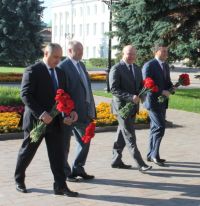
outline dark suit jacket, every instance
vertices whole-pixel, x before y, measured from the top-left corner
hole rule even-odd
[[[109,83],[111,91],[113,95],[112,106],[112,110],[114,114],[117,114],[118,110],[122,107],[124,107],[127,102],[132,102],[133,98],[133,95],[138,95],[142,87],[142,74],[141,70],[138,66],[134,64],[134,66],[135,82],[133,76],[129,70],[124,62],[125,61],[120,61],[120,62],[112,67],[109,74]],[[138,105],[136,106],[135,104],[135,107],[132,112],[132,114],[133,114],[139,110],[139,106]]]
[[[164,78],[164,74],[161,67],[159,63],[156,59],[153,59],[144,64],[142,71],[143,75],[143,79],[147,78],[148,77],[152,78],[159,89],[159,91],[155,93],[149,92],[146,97],[144,104],[147,109],[155,109],[161,106],[164,106],[166,109],[168,105],[168,100],[163,103],[158,103],[158,96],[160,96],[163,90],[169,90],[173,85],[171,81],[170,75],[170,71],[169,67],[167,63],[165,64],[166,74],[166,78]]]
[[[94,99],[92,93],[91,87],[91,83],[86,69],[84,64],[81,61],[80,64],[86,76],[88,82],[90,95],[91,95],[91,104],[89,105],[86,101],[86,89],[78,72],[76,68],[72,62],[69,58],[67,58],[64,60],[58,65],[61,70],[64,71],[66,79],[67,79],[67,90],[74,101],[75,103],[75,110],[78,114],[78,123],[83,123],[88,122],[88,118],[94,119],[96,117],[96,113]]]
[[[48,71],[45,64],[42,62],[40,62],[27,68],[26,69],[23,75],[21,87],[21,96],[22,100],[25,105],[25,110],[23,120],[23,129],[26,129],[30,130],[33,128],[33,124],[35,124],[38,120],[41,114],[45,111],[50,112],[55,102],[54,97],[55,99],[55,94],[52,80]],[[65,89],[66,81],[65,76],[62,71],[57,68],[56,69],[57,76],[58,78],[59,88],[66,90]],[[56,122],[56,119],[60,118],[58,115],[53,122]]]

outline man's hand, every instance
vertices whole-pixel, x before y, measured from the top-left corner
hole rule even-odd
[[[70,116],[64,118],[63,122],[65,123],[63,124],[70,125],[78,120],[78,114],[74,111],[73,110],[70,114]]]
[[[72,120],[70,116],[66,117],[65,117],[63,121],[63,123],[67,125],[71,125],[72,124]]]
[[[170,92],[167,90],[163,90],[162,92],[162,96],[163,94],[164,96],[169,97],[170,96]]]
[[[45,112],[40,116],[40,120],[41,120],[46,124],[50,124],[52,122],[53,118],[46,112]]]
[[[136,95],[134,95],[133,97],[133,101],[136,105],[137,104],[140,102],[140,98]]]
[[[73,111],[70,113],[71,120],[72,118],[72,123],[76,122],[78,120],[78,116],[77,112]]]

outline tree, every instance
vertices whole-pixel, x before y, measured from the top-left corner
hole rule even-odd
[[[117,28],[112,34],[118,37],[120,43],[119,46],[120,50],[125,44],[134,44],[138,51],[139,64],[143,64],[147,60],[152,57],[151,49],[154,44],[160,42],[167,44],[170,50],[169,60],[173,61],[188,58],[190,65],[200,66],[200,0],[126,0],[122,0],[112,6],[114,18],[113,25]]]
[[[42,53],[41,49],[42,43],[43,43],[39,33],[42,27],[41,20],[42,15],[44,7],[41,7],[42,2],[38,0],[18,0],[20,1],[12,0],[0,0],[0,61],[0,65],[8,65],[23,66],[33,62],[40,57]]]

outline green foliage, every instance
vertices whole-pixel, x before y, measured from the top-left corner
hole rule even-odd
[[[200,113],[200,100],[199,96],[200,92],[200,89],[178,89],[175,94],[170,96],[169,106],[170,108],[175,109],[187,111],[191,112]]]
[[[28,64],[32,63],[40,57],[42,53],[41,49],[42,43],[42,39],[39,33],[42,27],[41,16],[42,18],[43,7],[41,7],[41,1],[37,0],[23,0],[19,1],[11,0],[2,0],[0,3],[0,15],[1,13],[0,20],[0,65],[5,65],[24,66]]]
[[[175,94],[170,96],[169,107],[169,108],[174,109],[176,109],[191,112],[200,113],[200,100],[199,96],[200,92],[200,89],[177,89],[176,93]],[[103,91],[93,91],[93,93],[94,95],[106,97],[111,98],[112,96],[112,94],[111,93],[107,93]]]
[[[93,65],[94,67],[101,68],[106,68],[108,64],[108,59],[106,58],[91,58],[87,61],[89,61],[89,64]],[[111,60],[111,65],[114,65],[115,63],[114,59]]]
[[[0,87],[0,105],[7,105],[12,106],[21,105],[23,104],[20,98],[20,89],[15,87]]]
[[[0,73],[23,73],[25,68],[23,67],[0,67]]]
[[[122,0],[113,5],[113,23],[117,31],[113,31],[113,35],[117,36],[120,42],[119,49],[121,50],[124,45],[131,44],[135,45],[138,51],[138,63],[141,65],[153,56],[151,49],[156,42],[163,42],[170,46],[170,61],[178,60],[182,60],[186,58],[190,58],[189,65],[200,66],[200,27],[199,23],[200,19],[200,0],[175,0],[171,1],[161,0]]]

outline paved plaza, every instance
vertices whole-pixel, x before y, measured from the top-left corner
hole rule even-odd
[[[16,191],[13,176],[18,150],[21,144],[22,139],[4,140],[0,140],[0,206],[63,206],[67,205],[74,206],[126,206],[130,205],[145,206],[200,206],[200,124],[200,115],[198,114],[169,109],[167,115],[167,120],[172,121],[174,126],[166,130],[166,134],[161,145],[161,157],[167,159],[166,167],[160,167],[150,163],[154,167],[151,171],[145,174],[140,173],[137,169],[134,162],[125,147],[123,157],[123,161],[127,164],[132,164],[133,168],[129,170],[115,169],[111,168],[112,146],[115,134],[115,132],[105,132],[97,133],[92,141],[90,151],[86,165],[86,171],[90,174],[94,174],[96,178],[94,180],[68,184],[71,189],[80,193],[79,198],[74,198],[54,195],[52,190],[53,178],[49,168],[46,147],[43,141],[27,171],[26,185],[28,190],[28,194],[22,194]],[[138,146],[144,158],[146,157],[148,137],[149,129],[141,129],[136,131]],[[70,164],[72,160],[75,152],[75,141],[72,137],[70,156]],[[101,101],[111,101],[100,97],[95,97],[97,103]]]

